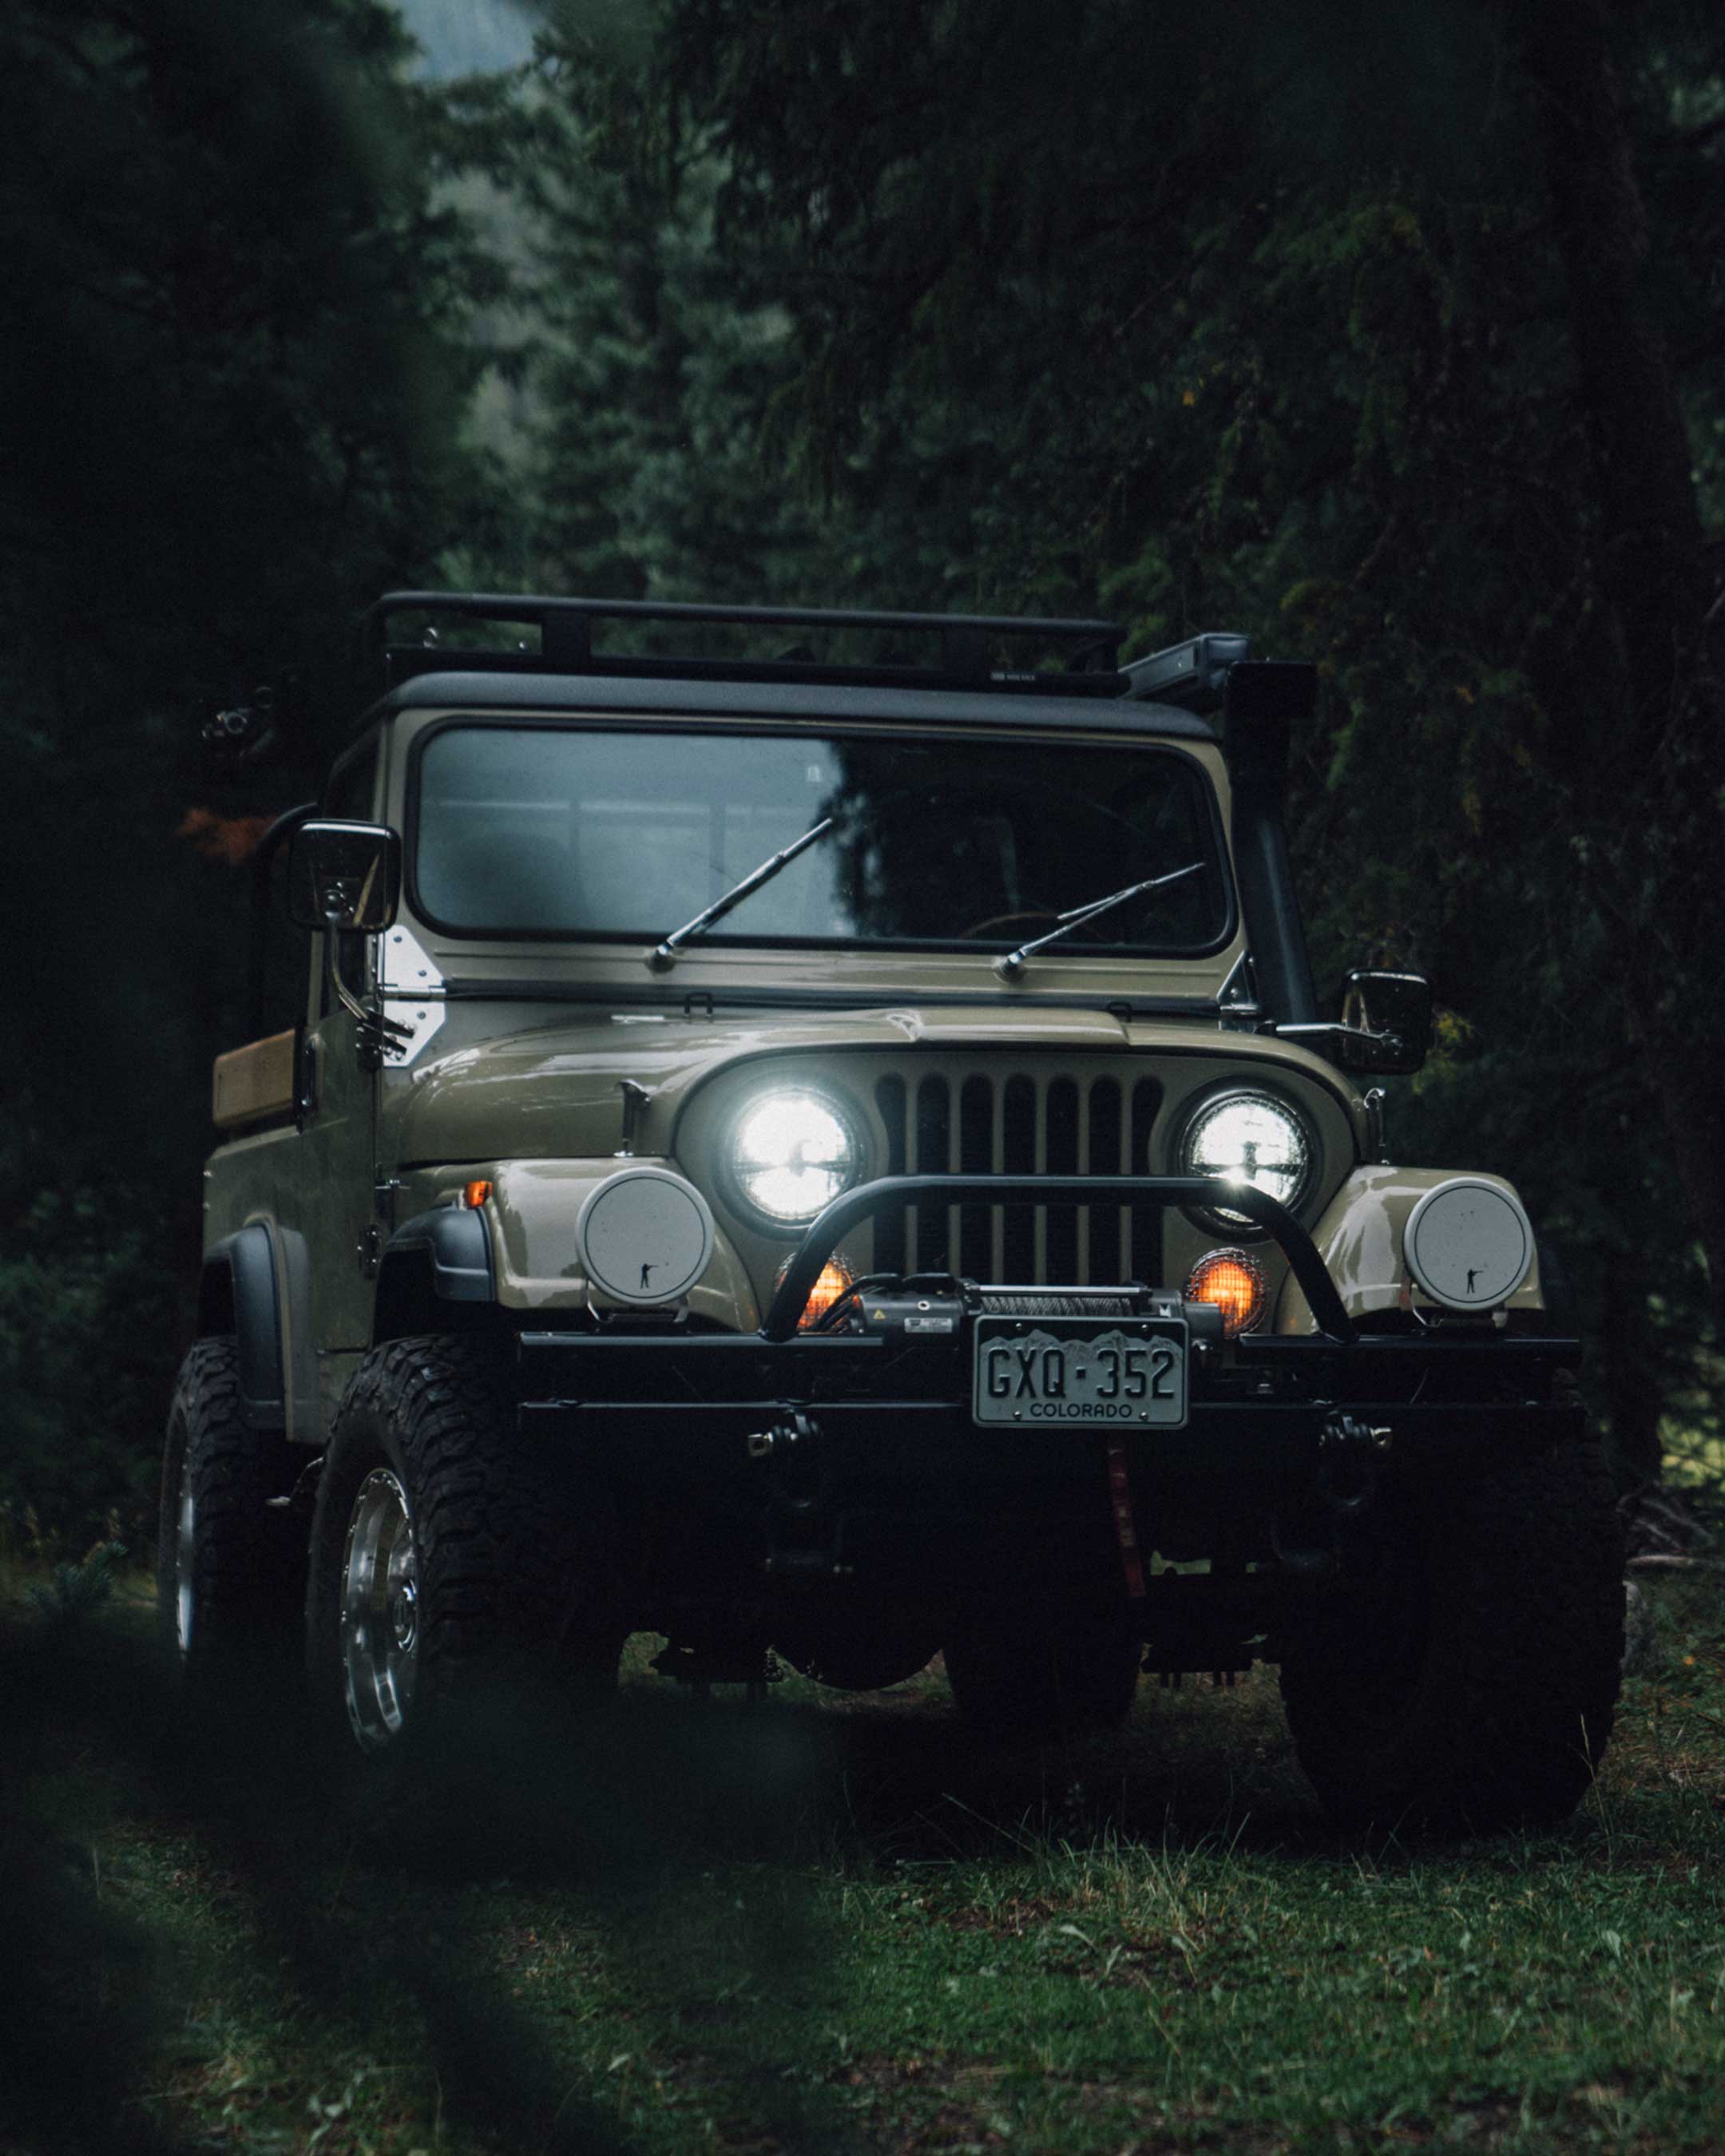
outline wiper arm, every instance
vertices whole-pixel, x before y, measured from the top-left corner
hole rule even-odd
[[[667,970],[675,964],[680,947],[699,936],[751,894],[769,881],[833,827],[834,819],[829,816],[763,863],[691,921],[670,933],[649,953],[647,963],[655,971]]]
[[[1100,899],[1056,916],[1059,926],[1045,936],[1025,943],[994,962],[994,970],[1004,980],[1016,978],[1030,955],[1067,935],[1088,921],[1144,893],[1201,871],[1205,864],[1199,860],[1168,873],[1134,883]]]

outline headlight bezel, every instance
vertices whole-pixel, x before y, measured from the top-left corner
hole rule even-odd
[[[798,1081],[762,1083],[733,1106],[725,1121],[720,1160],[721,1177],[726,1195],[735,1209],[756,1230],[782,1240],[797,1240],[825,1206],[854,1188],[864,1179],[867,1167],[866,1125],[859,1108],[834,1086]],[[775,1211],[760,1202],[751,1191],[739,1156],[744,1129],[752,1116],[773,1099],[811,1101],[829,1115],[843,1132],[848,1147],[849,1170],[835,1189],[809,1211],[793,1214]]]
[[[1288,1118],[1304,1147],[1304,1163],[1291,1193],[1278,1201],[1297,1216],[1322,1180],[1322,1158],[1321,1142],[1314,1120],[1298,1103],[1270,1085],[1235,1080],[1199,1093],[1185,1106],[1172,1150],[1175,1173],[1183,1175],[1200,1173],[1189,1159],[1189,1148],[1201,1123],[1213,1113],[1233,1103],[1248,1101],[1270,1108]],[[1196,1204],[1183,1208],[1189,1218],[1209,1233],[1219,1234],[1231,1241],[1270,1240],[1270,1231],[1242,1214]]]

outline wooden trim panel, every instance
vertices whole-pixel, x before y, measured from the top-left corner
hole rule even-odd
[[[295,1030],[291,1029],[217,1056],[213,1067],[212,1118],[218,1129],[232,1130],[290,1116],[295,1106]]]

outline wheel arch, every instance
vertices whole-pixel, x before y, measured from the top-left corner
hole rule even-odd
[[[206,1253],[199,1286],[198,1326],[201,1338],[231,1334],[236,1338],[242,1414],[249,1429],[285,1430],[287,1418],[280,1293],[275,1241],[267,1223],[254,1221],[219,1240]]]
[[[409,1219],[393,1232],[381,1256],[374,1306],[372,1336],[373,1345],[413,1335],[470,1329],[474,1321],[497,1306],[495,1271],[490,1229],[482,1209],[464,1206],[442,1206]]]

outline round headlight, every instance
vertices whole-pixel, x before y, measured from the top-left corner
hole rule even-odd
[[[1241,1090],[1216,1096],[1199,1106],[1185,1128],[1179,1150],[1179,1172],[1252,1185],[1289,1209],[1296,1205],[1309,1187],[1314,1163],[1314,1147],[1305,1123],[1291,1108],[1270,1096]],[[1217,1207],[1209,1216],[1234,1229],[1255,1225],[1245,1215]]]
[[[1207,1253],[1193,1269],[1185,1290],[1185,1300],[1210,1302],[1222,1312],[1224,1337],[1233,1338],[1255,1326],[1264,1312],[1267,1290],[1264,1268],[1246,1250],[1221,1248]]]
[[[730,1173],[738,1192],[748,1206],[773,1224],[798,1224],[811,1220],[824,1207],[856,1183],[860,1175],[860,1148],[850,1118],[831,1096],[804,1089],[788,1089],[760,1095],[745,1105],[736,1122],[729,1152]]]

